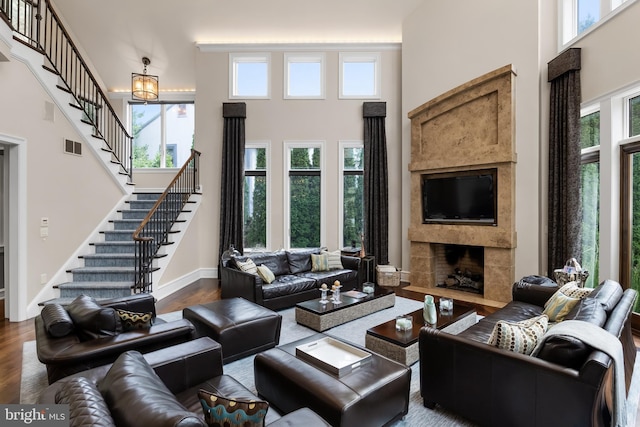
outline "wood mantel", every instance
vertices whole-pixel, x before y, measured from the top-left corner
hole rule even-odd
[[[506,302],[511,300],[511,287],[514,281],[515,267],[515,249],[517,242],[515,227],[515,167],[516,163],[515,140],[514,82],[515,74],[512,65],[507,65],[457,87],[431,100],[411,111],[408,116],[411,120],[411,161],[409,167],[411,174],[411,218],[409,232],[411,244],[411,285],[426,288],[436,288],[432,243],[484,246],[484,299]],[[496,226],[449,224],[426,224],[422,222],[421,175],[434,173],[465,171],[488,168],[497,168],[497,222]]]

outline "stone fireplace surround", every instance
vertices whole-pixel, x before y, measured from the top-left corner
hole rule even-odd
[[[408,116],[411,120],[411,161],[409,167],[411,175],[411,218],[409,231],[411,270],[410,282],[412,287],[424,288],[425,293],[447,296],[482,304],[499,306],[511,300],[511,287],[514,281],[516,236],[515,227],[515,164],[514,84],[515,72],[510,64],[466,83],[429,101],[410,112]],[[497,225],[422,223],[421,176],[425,174],[497,168]],[[452,244],[484,247],[484,295],[480,297],[463,291],[454,291],[436,287],[436,246],[440,244]]]

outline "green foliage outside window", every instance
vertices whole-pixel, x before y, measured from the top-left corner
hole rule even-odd
[[[294,248],[316,247],[320,245],[320,214],[321,210],[320,201],[320,148],[292,148],[290,160],[290,229],[290,246]]]
[[[262,148],[255,149],[250,148],[245,150],[245,173],[244,196],[244,226],[243,230],[244,236],[243,248],[266,248],[266,221],[267,211],[266,207],[267,195],[266,166],[266,149]],[[252,171],[257,174],[251,174]]]
[[[582,225],[582,252],[580,260],[581,266],[590,272],[585,286],[590,287],[597,285],[599,276],[599,194],[600,173],[598,161],[581,165],[581,190],[583,218]],[[600,146],[600,112],[596,111],[581,118],[581,135],[580,140],[582,149]]]

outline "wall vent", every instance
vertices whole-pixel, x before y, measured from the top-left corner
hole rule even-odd
[[[64,152],[68,154],[72,154],[80,156],[82,155],[82,144],[81,142],[73,141],[65,138],[64,143]]]

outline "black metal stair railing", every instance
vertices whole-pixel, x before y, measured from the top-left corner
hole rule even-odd
[[[0,16],[14,30],[14,39],[42,53],[49,60],[46,68],[58,75],[64,86],[58,86],[72,95],[75,101],[72,105],[84,112],[82,120],[93,127],[93,136],[103,140],[106,146],[102,149],[111,153],[111,162],[119,165],[121,174],[127,175],[130,183],[132,179],[132,138],[122,123],[73,42],[48,0],[0,0]]]
[[[200,152],[192,149],[192,154],[143,220],[133,235],[136,256],[135,265],[135,282],[134,293],[152,292],[152,274],[154,270],[153,262],[161,246],[167,243],[169,234],[178,217],[183,210],[191,195],[198,192],[199,184],[199,164]]]

